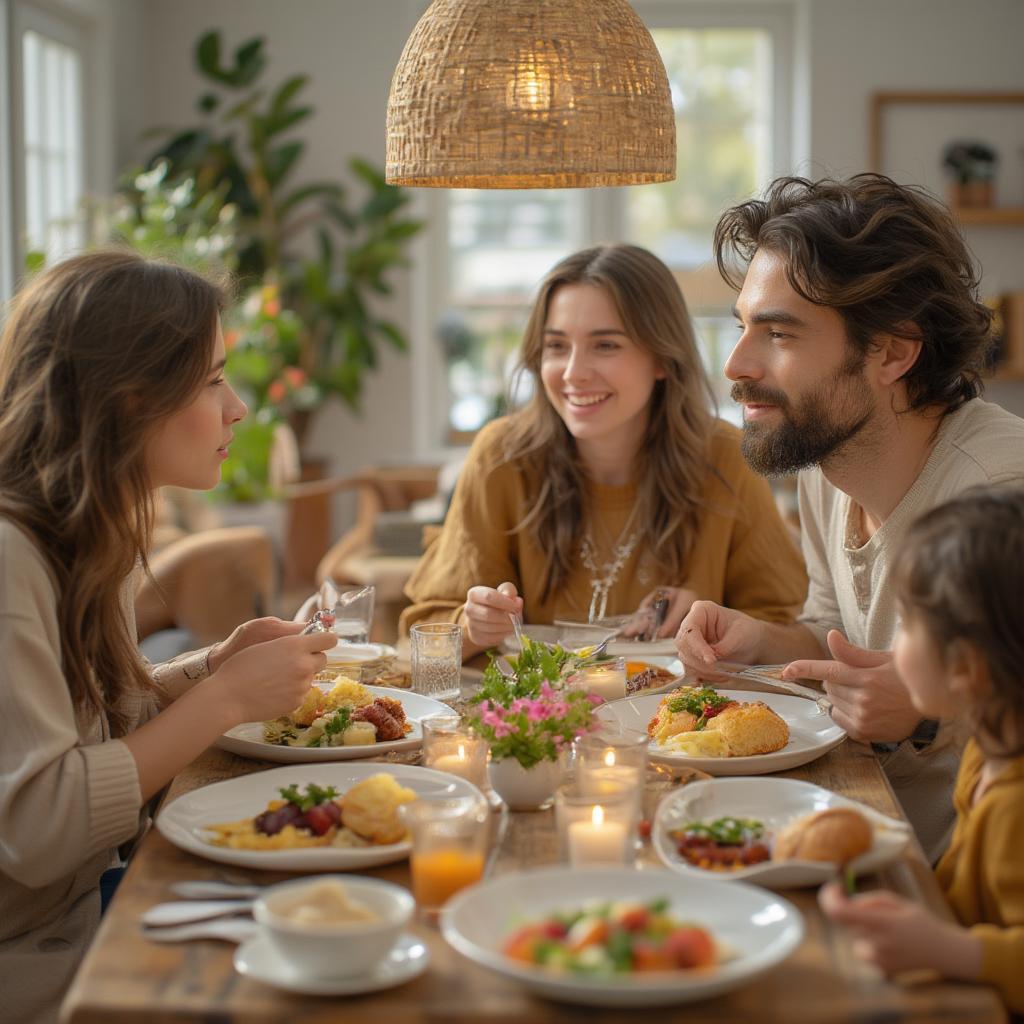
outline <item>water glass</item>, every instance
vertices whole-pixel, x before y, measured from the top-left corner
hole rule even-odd
[[[559,787],[555,795],[555,814],[561,860],[573,866],[596,865],[631,865],[635,859],[634,830],[635,797],[632,787],[622,780],[608,783],[599,795],[582,785],[579,777]]]
[[[487,773],[488,745],[486,740],[472,733],[462,725],[461,717],[457,715],[446,715],[423,719],[421,723],[423,735],[423,766],[461,776],[485,792],[488,788]]]
[[[334,633],[343,641],[354,643],[368,643],[372,627],[375,598],[375,586],[369,585],[352,591],[336,592]],[[327,580],[321,592],[333,583]]]
[[[489,832],[489,805],[479,796],[436,800],[421,799],[400,807],[400,813],[410,830],[412,845],[410,864],[413,894],[423,917],[429,921],[435,920],[442,906],[456,892],[481,880],[484,872]]]
[[[411,627],[410,631],[412,688],[414,692],[440,699],[451,699],[459,696],[461,683],[462,655],[462,628],[455,623],[425,623]]]

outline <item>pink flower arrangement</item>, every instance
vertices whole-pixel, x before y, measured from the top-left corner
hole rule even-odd
[[[482,700],[467,720],[469,728],[488,741],[494,759],[515,757],[525,769],[545,760],[556,760],[561,752],[577,738],[600,727],[593,714],[594,707],[604,702],[599,696],[579,689],[554,687],[546,680],[541,683],[538,694],[531,696],[514,696],[514,687],[509,688],[509,702],[505,704],[494,698]]]

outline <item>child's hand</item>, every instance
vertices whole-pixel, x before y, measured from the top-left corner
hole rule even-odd
[[[853,949],[857,956],[890,974],[906,970],[928,968],[936,970],[947,977],[976,980],[981,967],[981,944],[968,930],[939,918],[924,907],[888,891],[874,891],[847,898],[837,882],[823,886],[819,893],[819,905],[826,916],[849,929],[854,936]]]
[[[287,635],[249,646],[234,655],[221,666],[216,677],[219,690],[231,704],[231,714],[237,723],[272,719],[288,713],[298,706],[307,692],[314,674],[326,665],[326,657],[322,652],[335,646],[337,638],[332,632],[304,635]]]
[[[284,636],[295,635],[302,631],[302,623],[290,622],[274,617],[262,617],[244,623],[237,627],[227,639],[216,644],[211,647],[208,659],[211,673],[216,672],[228,659],[248,647]]]

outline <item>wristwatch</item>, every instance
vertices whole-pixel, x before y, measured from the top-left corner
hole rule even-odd
[[[925,718],[918,723],[914,731],[908,738],[909,742],[918,750],[923,750],[930,746],[935,739],[939,728],[939,721]]]

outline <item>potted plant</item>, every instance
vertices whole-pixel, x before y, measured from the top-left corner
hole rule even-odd
[[[229,319],[232,342],[227,370],[241,386],[257,421],[288,421],[301,447],[312,415],[332,396],[358,411],[364,374],[376,366],[381,343],[405,350],[406,340],[396,325],[374,312],[374,298],[390,294],[389,272],[406,264],[406,243],[423,225],[403,213],[409,194],[385,183],[383,175],[365,160],[353,159],[348,167],[366,194],[353,203],[341,181],[317,181],[292,187],[291,182],[304,154],[305,143],[288,134],[315,111],[300,99],[309,77],[300,73],[270,88],[262,80],[267,61],[263,38],[248,39],[225,60],[219,31],[210,31],[197,42],[194,59],[209,88],[198,98],[199,124],[169,132],[148,166],[161,169],[168,188],[186,185],[193,213],[214,197],[233,212],[234,266],[244,293],[239,307]]]
[[[561,759],[576,738],[599,727],[592,710],[603,698],[567,684],[567,678],[577,670],[580,659],[571,652],[525,639],[521,655],[508,658],[513,674],[503,676],[493,655],[484,675],[480,692],[473,699],[473,708],[467,716],[467,727],[488,741],[491,755],[488,772],[491,785],[513,810],[538,809],[548,806],[561,777]]]
[[[948,145],[944,153],[943,165],[952,175],[950,199],[952,207],[986,207],[992,205],[994,197],[994,178],[998,155],[994,149],[982,142],[954,142]]]

